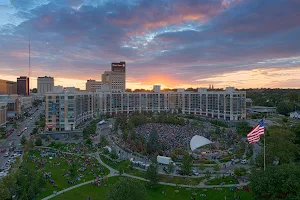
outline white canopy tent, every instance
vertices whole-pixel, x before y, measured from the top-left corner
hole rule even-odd
[[[190,147],[192,151],[193,151],[198,148],[205,145],[213,143],[213,142],[202,136],[196,135],[191,139],[190,143]]]

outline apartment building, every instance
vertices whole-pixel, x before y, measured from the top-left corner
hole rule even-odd
[[[54,79],[55,78],[46,76],[44,77],[38,77],[37,82],[37,93],[43,95],[44,95],[48,92],[52,92],[54,87]]]
[[[204,88],[199,88],[197,92],[190,92],[179,89],[175,92],[161,92],[160,87],[156,86],[153,92],[121,92],[117,93],[111,90],[92,92],[79,92],[71,94],[67,92],[47,94],[46,101],[46,124],[49,129],[58,131],[74,129],[75,126],[81,122],[95,115],[110,113],[110,114],[125,113],[129,113],[137,111],[143,111],[160,112],[164,111],[179,112],[186,114],[201,115],[213,118],[228,120],[237,120],[246,119],[246,92],[242,91],[236,91],[234,88],[230,87],[223,91],[209,91]],[[52,111],[54,107],[58,109],[64,108],[63,114]],[[53,106],[53,102],[57,103]],[[68,110],[65,109],[68,106]],[[60,123],[62,119],[64,121]]]
[[[59,93],[47,93],[46,96],[46,114],[46,121],[47,127],[49,131],[53,131],[58,130],[56,131],[74,130],[75,126],[75,94],[73,93],[69,93],[61,92]]]
[[[7,103],[5,102],[0,102],[0,126],[2,126],[6,125],[7,121]]]

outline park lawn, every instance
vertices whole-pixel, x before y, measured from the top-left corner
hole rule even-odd
[[[221,190],[207,189],[178,188],[171,186],[160,185],[154,189],[146,186],[148,196],[150,200],[188,200],[192,196],[199,200],[203,199],[200,194],[204,194],[207,196],[204,199],[215,200],[219,200],[224,199],[224,195],[229,199],[233,199],[234,193],[235,192],[231,192],[229,188],[221,188]],[[105,200],[106,194],[108,188],[107,186],[99,187],[90,185],[92,184],[88,184],[72,190],[64,193],[51,199],[56,200],[83,200],[88,199],[89,196],[93,200]],[[241,196],[241,199],[246,200],[253,200],[252,194],[245,191],[235,191],[237,196]],[[108,181],[108,185],[114,184],[120,177],[111,177]],[[163,189],[165,194],[161,193]],[[176,190],[180,191],[177,193],[174,191]],[[196,195],[194,197],[193,192]]]
[[[46,180],[46,184],[40,193],[40,195],[36,197],[38,198],[36,199],[41,199],[54,193],[53,192],[53,191],[57,191],[73,186],[73,184],[68,184],[67,182],[68,178],[71,178],[69,176],[65,177],[63,175],[69,170],[71,166],[70,166],[61,158],[53,158],[51,161],[49,158],[45,158],[47,159],[47,164],[43,167],[45,170],[45,172],[51,172],[51,177],[54,181],[54,184],[58,186],[55,189],[53,186],[49,181],[49,179]],[[86,171],[82,172],[77,172],[77,176],[78,175],[80,174],[84,176],[78,181],[74,184],[78,184],[89,180],[93,180],[95,178],[92,172],[92,169],[94,169],[97,175],[100,175],[99,171],[96,169],[101,166],[104,170],[103,174],[105,175],[109,174],[109,170],[103,166],[99,164],[97,160],[93,158],[91,158],[91,162],[92,161],[98,165],[98,167],[94,166],[96,167],[88,166],[86,167]],[[36,171],[36,173],[42,173],[41,170],[37,169],[36,168],[37,163],[33,163],[30,159],[28,162],[23,162],[22,166],[24,167],[28,167],[30,171]],[[39,152],[40,151],[32,151],[28,154],[31,155],[35,155],[36,157],[40,157]],[[53,163],[59,163],[60,161],[60,165],[51,167],[50,164]],[[79,161],[80,158],[77,156],[73,156],[73,158],[78,159],[78,163],[83,163],[83,161]],[[77,165],[76,168],[78,169],[81,167]],[[26,156],[25,159],[23,160],[26,160]]]
[[[172,176],[165,175],[159,174],[160,179],[159,180],[160,182],[164,182],[177,184],[192,185],[196,185],[201,184],[199,183],[205,179],[205,177],[198,177],[194,178],[188,177]]]
[[[128,168],[129,161],[114,162],[108,159],[104,156],[101,156],[101,160],[108,165],[117,170],[121,169],[120,168],[124,169],[124,173],[125,173],[143,178],[147,179],[146,178],[146,172],[133,168]],[[172,183],[177,184],[175,183],[182,184],[189,184],[193,182],[195,182],[198,184],[205,179],[204,178],[204,177],[191,178],[189,177],[182,177],[167,175],[159,174],[159,181],[162,182]]]
[[[207,185],[220,185],[221,183],[228,184],[239,184],[238,180],[235,177],[231,176],[227,176],[223,177],[217,177],[210,180],[204,183]]]

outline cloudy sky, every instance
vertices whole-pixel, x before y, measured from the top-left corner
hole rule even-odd
[[[28,39],[31,34],[32,58],[32,80],[31,87],[36,87],[36,76],[55,76],[55,85],[74,86],[84,89],[86,79],[92,79],[101,80],[101,74],[106,70],[110,70],[110,62],[127,61],[127,88],[149,88],[154,84],[160,84],[164,87],[207,87],[210,83],[217,87],[235,86],[239,88],[260,87],[269,87],[300,88],[300,0],[294,0],[0,0],[0,79],[16,80],[17,76],[28,75]]]

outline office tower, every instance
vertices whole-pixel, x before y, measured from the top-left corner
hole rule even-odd
[[[17,94],[20,95],[29,95],[29,78],[25,76],[19,76],[21,77],[17,78]]]
[[[53,91],[54,83],[54,79],[55,78],[46,76],[44,77],[38,77],[37,84],[37,93],[40,94],[44,95],[48,92],[52,92]]]

